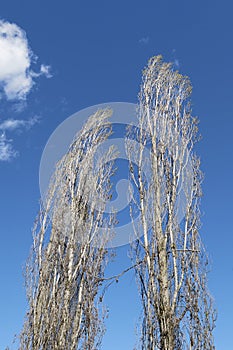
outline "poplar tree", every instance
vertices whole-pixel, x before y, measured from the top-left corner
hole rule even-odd
[[[98,152],[98,146],[108,138],[111,133],[111,126],[108,120],[111,114],[109,109],[98,111],[92,115],[72,143],[68,151],[58,163],[51,181],[46,198],[43,202],[33,234],[33,245],[26,269],[26,282],[28,302],[28,311],[21,336],[20,349],[24,350],[71,350],[84,349],[89,350],[99,348],[104,331],[103,321],[106,313],[99,298],[105,267],[108,260],[106,245],[110,237],[110,233],[113,223],[113,217],[104,215],[105,206],[111,190],[110,179],[113,173],[113,160],[115,156],[115,150],[110,148],[104,153]]]
[[[193,148],[198,136],[197,119],[192,116],[190,104],[191,86],[189,79],[173,69],[172,64],[163,62],[162,57],[158,56],[150,59],[148,64],[144,71],[139,95],[137,128],[130,129],[126,144],[130,167],[130,178],[134,187],[133,204],[131,208],[132,216],[139,213],[139,221],[134,224],[134,234],[136,239],[132,245],[132,258],[134,263],[142,306],[141,339],[141,349],[153,350],[157,349],[166,350],[184,349],[206,350],[215,349],[212,334],[216,314],[212,307],[212,301],[207,288],[207,277],[208,260],[200,236],[200,206],[202,174],[200,170],[200,161],[194,152]]]

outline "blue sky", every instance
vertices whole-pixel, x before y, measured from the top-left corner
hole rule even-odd
[[[163,54],[165,60],[173,61],[182,73],[190,76],[193,86],[193,113],[199,117],[202,140],[197,147],[205,176],[202,205],[203,216],[201,233],[212,262],[209,284],[218,310],[218,318],[215,336],[217,349],[232,350],[233,280],[233,240],[231,219],[232,215],[232,172],[233,168],[232,145],[233,115],[233,61],[233,23],[232,18],[233,6],[231,1],[187,0],[101,1],[49,1],[9,0],[1,3],[0,14],[1,21],[0,70],[0,192],[1,243],[0,266],[1,285],[0,292],[0,350],[11,344],[14,334],[19,332],[23,322],[26,305],[22,271],[31,243],[31,230],[39,205],[39,163],[45,145],[50,135],[59,124],[72,114],[88,106],[110,101],[137,102],[141,71],[151,55]],[[110,314],[107,324],[108,328],[103,345],[104,350],[132,349],[135,341],[134,331],[138,310],[138,303],[133,274],[129,273],[110,289],[106,301],[109,306]],[[117,272],[129,264],[126,247],[117,248],[116,260],[108,273]],[[17,38],[13,35],[19,26],[24,32],[19,30]],[[17,39],[17,51],[11,51]],[[9,22],[18,25],[14,28],[7,26]],[[4,41],[5,35],[7,31],[9,41]]]

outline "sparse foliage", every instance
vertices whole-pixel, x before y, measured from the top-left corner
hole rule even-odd
[[[215,314],[206,281],[208,261],[200,236],[200,205],[202,174],[200,170],[200,162],[194,153],[193,148],[198,136],[197,119],[192,116],[190,105],[191,86],[188,78],[175,71],[170,63],[165,64],[160,56],[151,58],[144,72],[139,98],[137,128],[133,127],[129,130],[126,146],[129,162],[130,177],[132,184],[130,188],[132,201],[131,216],[139,215],[139,220],[133,220],[135,237],[131,245],[133,265],[117,275],[106,278],[103,273],[108,260],[106,245],[111,238],[112,227],[115,223],[114,215],[105,218],[104,209],[110,194],[113,163],[116,154],[113,148],[104,153],[98,152],[98,146],[111,135],[111,126],[108,120],[111,112],[107,110],[97,111],[78,134],[65,155],[58,163],[34,230],[33,246],[26,270],[26,284],[29,307],[21,337],[20,350],[93,350],[99,348],[104,330],[104,322],[105,313],[101,302],[107,288],[130,269],[135,269],[139,291],[142,303],[142,316],[140,340],[140,349],[145,350],[215,350],[212,333],[215,321]]]
[[[215,318],[215,313],[212,308],[212,301],[206,286],[206,270],[208,262],[199,234],[200,224],[200,205],[202,174],[199,168],[199,159],[193,154],[193,145],[197,138],[197,119],[192,117],[189,100],[191,92],[191,86],[188,78],[174,71],[171,64],[163,62],[161,56],[150,58],[148,65],[144,71],[139,99],[138,114],[138,129],[131,129],[127,143],[127,150],[130,161],[130,177],[135,190],[132,214],[139,212],[140,221],[135,227],[136,240],[132,245],[132,258],[134,263],[143,309],[141,336],[141,349],[153,350],[157,349],[166,350],[184,349],[206,350],[215,349],[212,334]]]
[[[72,350],[81,349],[89,350],[99,348],[104,330],[103,320],[106,313],[99,300],[99,292],[101,287],[104,270],[108,257],[106,245],[114,218],[104,216],[105,205],[110,192],[110,179],[113,173],[113,160],[115,156],[115,151],[112,147],[102,155],[98,150],[98,146],[111,135],[111,126],[108,120],[111,114],[111,110],[99,110],[91,117],[72,143],[68,151],[58,163],[50,184],[46,200],[43,204],[34,230],[33,245],[26,269],[26,284],[29,307],[21,338],[20,349],[25,350]]]

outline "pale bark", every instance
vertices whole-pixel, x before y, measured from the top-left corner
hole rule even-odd
[[[42,206],[40,214],[34,232],[33,246],[26,270],[26,280],[28,301],[29,307],[21,337],[20,349],[29,350],[70,350],[83,349],[90,350],[99,348],[104,330],[103,320],[105,316],[105,310],[99,302],[99,296],[108,255],[105,247],[110,237],[110,229],[113,225],[114,217],[105,218],[104,213],[105,204],[111,191],[110,180],[113,173],[113,160],[116,152],[112,148],[103,154],[98,151],[98,145],[105,141],[111,133],[111,126],[108,119],[111,114],[111,110],[102,110],[97,112],[91,117],[72,143],[67,153],[58,163],[47,194],[46,201]]]
[[[186,349],[205,350],[214,349],[212,333],[215,316],[206,284],[206,270],[207,258],[199,235],[200,223],[200,205],[202,175],[199,169],[199,161],[194,154],[193,145],[197,137],[197,119],[192,117],[189,102],[191,91],[189,79],[174,71],[171,64],[164,63],[160,56],[151,59],[143,73],[143,79],[139,96],[138,117],[138,128],[131,130],[126,144],[129,159],[132,184],[135,190],[134,199],[135,204],[131,211],[138,210],[140,217],[140,225],[135,228],[136,241],[132,245],[132,257],[136,266],[136,272],[143,308],[141,343],[141,348],[151,350],[160,349],[165,350]],[[179,208],[181,204],[186,204],[183,211],[184,217],[180,221]],[[183,195],[182,203],[178,203],[179,195]]]

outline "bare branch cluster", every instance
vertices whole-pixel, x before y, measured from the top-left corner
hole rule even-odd
[[[58,163],[47,194],[46,200],[41,209],[34,231],[34,239],[31,254],[26,269],[26,284],[29,307],[21,338],[20,349],[46,350],[65,349],[69,350],[84,349],[91,350],[99,347],[104,330],[103,320],[106,313],[99,303],[98,293],[102,283],[102,279],[107,261],[107,252],[105,248],[114,219],[113,217],[104,218],[104,208],[110,192],[110,178],[113,173],[113,160],[116,154],[112,147],[102,155],[98,150],[98,146],[111,135],[111,126],[108,120],[111,114],[111,110],[99,110],[91,117],[71,145],[69,150]]]
[[[158,349],[167,350],[184,349],[201,350],[214,349],[212,333],[215,318],[211,298],[208,293],[206,282],[206,274],[207,258],[199,235],[200,221],[200,205],[202,174],[199,168],[199,159],[193,154],[193,145],[197,138],[197,119],[192,117],[189,99],[191,92],[191,86],[188,78],[174,71],[171,64],[163,62],[161,56],[151,58],[143,74],[143,79],[139,95],[138,118],[138,127],[129,131],[129,137],[126,144],[130,165],[130,177],[136,192],[131,212],[140,212],[140,223],[135,228],[136,241],[132,245],[132,258],[136,267],[136,274],[143,307],[143,316],[141,334],[141,348],[151,350]],[[136,264],[141,261],[145,263]]]
[[[110,110],[101,110],[92,115],[72,143],[68,151],[58,163],[34,230],[33,245],[26,269],[26,284],[29,307],[21,337],[20,350],[93,350],[99,348],[104,331],[104,319],[106,312],[100,303],[108,287],[131,269],[135,269],[138,286],[142,304],[142,316],[140,340],[140,348],[144,350],[215,350],[212,334],[215,322],[215,313],[207,287],[207,274],[208,260],[200,236],[200,206],[202,175],[200,168],[200,162],[193,150],[194,145],[198,138],[198,120],[192,116],[190,104],[191,86],[189,79],[175,71],[171,64],[163,62],[161,56],[151,58],[143,73],[138,108],[138,126],[130,129],[125,143],[129,161],[132,221],[134,225],[134,239],[131,245],[132,266],[114,276],[106,277],[104,271],[109,258],[106,245],[111,238],[111,233],[116,221],[114,215],[104,215],[106,203],[110,198],[111,178],[114,173],[113,167],[116,151],[112,147],[106,152],[101,152],[99,146],[111,135]],[[139,214],[139,220],[134,220],[134,214]]]

